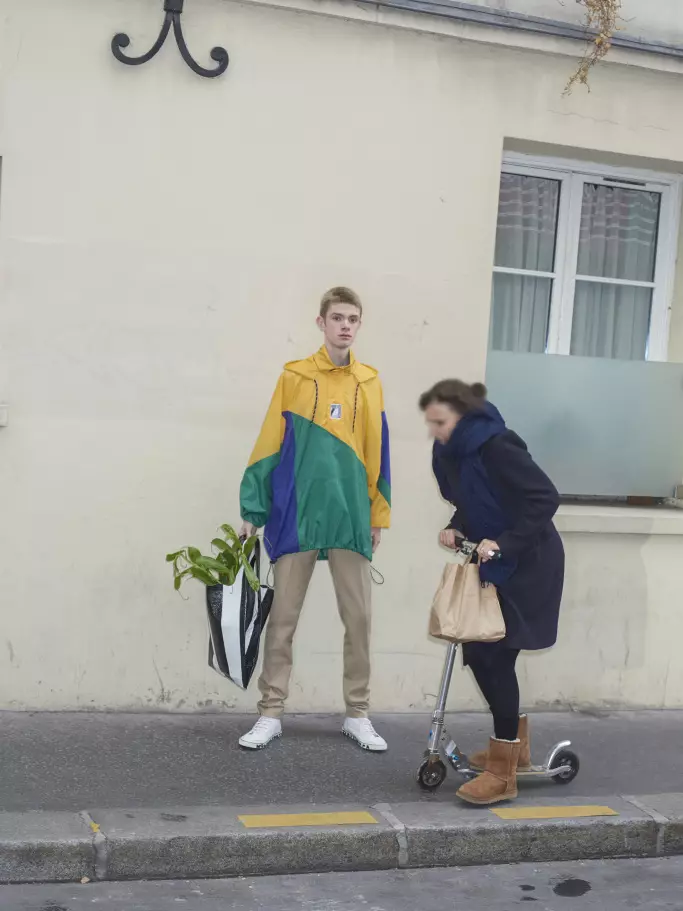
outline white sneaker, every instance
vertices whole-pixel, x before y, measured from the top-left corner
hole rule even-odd
[[[362,748],[369,751],[378,752],[382,752],[386,751],[388,747],[386,742],[375,730],[369,718],[346,718],[342,730],[343,734],[356,742]]]
[[[254,750],[263,749],[269,745],[273,740],[282,736],[282,725],[280,719],[263,716],[260,716],[250,731],[239,740],[239,745],[244,748]]]

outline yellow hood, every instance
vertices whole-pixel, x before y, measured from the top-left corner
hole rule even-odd
[[[360,383],[365,383],[377,377],[379,373],[373,368],[359,362],[350,351],[350,364],[344,367],[337,367],[331,360],[324,344],[317,353],[305,359],[291,362],[285,364],[285,370],[312,380],[321,373],[330,373],[334,371],[348,371]]]

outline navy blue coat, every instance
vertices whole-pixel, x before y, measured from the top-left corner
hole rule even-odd
[[[506,529],[496,540],[504,556],[518,560],[517,568],[508,580],[497,588],[507,630],[505,639],[495,646],[523,650],[547,649],[556,642],[564,575],[564,551],[562,541],[552,522],[559,505],[559,494],[551,481],[532,459],[523,440],[512,431],[508,430],[486,441],[480,449],[483,464],[490,482],[492,492],[506,517]],[[440,467],[446,478],[451,499],[456,511],[449,526],[459,531],[469,540],[467,516],[459,505],[459,463],[455,458],[442,458]],[[471,658],[483,659],[492,649],[490,644],[472,643],[464,647],[465,663]]]

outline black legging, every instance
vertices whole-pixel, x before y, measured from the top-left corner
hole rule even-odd
[[[519,654],[519,650],[503,648],[493,648],[489,654],[482,654],[483,649],[468,661],[480,689],[490,708],[493,717],[495,737],[501,740],[517,740],[520,705],[520,696],[515,664]]]

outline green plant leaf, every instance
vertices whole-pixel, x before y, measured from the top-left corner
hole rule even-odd
[[[190,570],[192,577],[205,584],[206,585],[211,585],[220,584],[218,579],[213,576],[209,571],[198,566],[193,566]]]
[[[174,570],[174,586],[177,591],[180,587],[183,581],[191,572],[191,567],[183,570],[176,568]]]
[[[235,528],[227,523],[219,526],[224,538],[214,538],[211,543],[215,553],[208,556],[203,555],[197,547],[188,547],[166,555],[166,562],[173,564],[174,588],[179,591],[186,577],[194,578],[205,585],[222,584],[228,586],[234,585],[240,569],[244,568],[246,578],[250,586],[256,591],[260,586],[260,582],[249,564],[257,539],[254,535],[242,543]]]
[[[238,534],[232,526],[225,524],[220,526],[220,527],[223,532],[226,539],[230,544],[240,546],[241,544]]]
[[[214,539],[211,544],[220,552],[216,555],[216,559],[223,563],[230,574],[230,584],[233,584],[236,573],[240,565],[241,542],[237,539],[230,541],[226,541],[219,539]],[[230,526],[225,526],[225,528],[230,530]]]
[[[240,557],[230,550],[227,550],[217,555],[216,559],[230,569],[235,570],[235,571],[239,568],[240,562]]]
[[[246,559],[243,563],[243,565],[245,576],[249,584],[254,591],[258,591],[260,587],[260,581]]]
[[[217,559],[210,557],[201,556],[195,561],[197,567],[220,573],[227,573],[227,568],[225,564]]]

